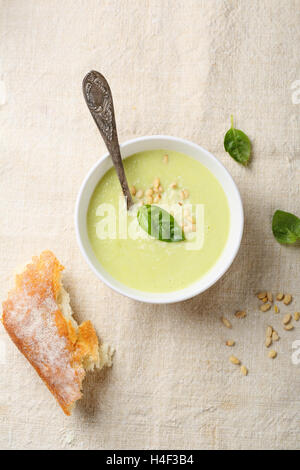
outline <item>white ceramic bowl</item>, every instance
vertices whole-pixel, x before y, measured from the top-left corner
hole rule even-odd
[[[230,228],[227,242],[221,255],[214,266],[200,279],[184,289],[166,293],[152,293],[140,291],[126,286],[115,279],[101,266],[93,251],[88,237],[86,219],[90,198],[98,182],[112,165],[111,157],[107,153],[93,166],[85,178],[78,194],[75,213],[75,223],[77,240],[83,256],[97,277],[114,290],[133,299],[145,302],[158,304],[171,303],[185,300],[203,292],[215,283],[228,269],[232,263],[239,249],[243,232],[244,219],[242,201],[237,186],[224,166],[211,154],[198,145],[183,139],[161,135],[136,138],[121,144],[122,159],[141,151],[159,149],[171,150],[183,153],[199,161],[213,173],[222,186],[227,197],[230,210]]]

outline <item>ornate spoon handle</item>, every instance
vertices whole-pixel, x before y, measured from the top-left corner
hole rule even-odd
[[[90,71],[85,77],[83,81],[83,93],[88,107],[110,154],[118,176],[127,205],[127,211],[133,204],[133,203],[125,173],[121,156],[117,133],[112,96],[110,88],[106,80],[103,75],[96,71]]]

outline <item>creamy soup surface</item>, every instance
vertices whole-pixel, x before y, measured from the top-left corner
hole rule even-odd
[[[209,170],[199,162],[184,154],[166,150],[152,150],[138,153],[126,158],[123,162],[129,186],[133,188],[135,206],[128,213],[124,210],[121,188],[114,168],[110,169],[98,183],[91,198],[87,215],[87,226],[89,239],[96,257],[104,268],[113,278],[134,289],[151,292],[168,292],[184,288],[201,278],[217,261],[225,247],[229,230],[230,216],[227,198],[219,182]],[[154,239],[139,227],[136,214],[140,206],[148,203],[158,205],[173,213],[176,220],[182,226],[186,237],[184,241],[169,243]]]

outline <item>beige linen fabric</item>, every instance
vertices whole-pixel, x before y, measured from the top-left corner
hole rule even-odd
[[[6,88],[6,102],[0,106],[1,159],[0,172],[0,254],[0,295],[3,300],[11,284],[13,269],[44,249],[52,249],[66,267],[64,279],[78,320],[92,319],[101,338],[117,347],[113,369],[88,377],[85,386],[85,395],[71,418],[65,417],[44,385],[0,327],[0,448],[154,449],[260,449],[299,448],[299,366],[292,364],[292,342],[300,338],[300,324],[291,332],[283,332],[281,325],[282,312],[300,310],[300,248],[279,246],[271,234],[271,219],[274,209],[279,208],[300,214],[299,197],[300,151],[299,119],[300,107],[296,80],[300,80],[300,0],[256,0],[1,0],[0,5],[0,89]],[[215,154],[231,173],[239,186],[245,207],[245,233],[239,254],[228,273],[206,293],[186,302],[164,306],[145,305],[120,296],[97,280],[81,256],[75,240],[73,217],[76,195],[83,178],[105,149],[83,100],[81,89],[82,78],[91,68],[101,71],[110,82],[114,97],[120,140],[157,133],[173,135],[192,140]],[[253,144],[253,161],[249,168],[240,167],[223,150],[223,137],[230,124],[230,113],[235,115],[236,126],[248,134]],[[281,308],[281,315],[260,313],[254,294],[260,288],[293,293],[295,300],[291,307]],[[269,360],[264,344],[265,327],[271,323],[282,338],[276,346],[278,358]],[[246,378],[227,360],[232,351],[223,344],[230,338],[236,340],[235,353],[250,370]],[[219,322],[223,313],[233,321],[233,331],[226,330]],[[233,315],[238,309],[247,309],[247,318],[238,321]]]

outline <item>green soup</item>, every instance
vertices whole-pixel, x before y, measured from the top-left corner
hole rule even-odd
[[[130,187],[134,186],[133,192],[134,208],[127,213],[122,206],[122,195],[120,185],[114,168],[110,169],[99,182],[90,200],[87,216],[87,227],[90,242],[98,260],[111,276],[129,287],[148,292],[168,292],[184,288],[198,280],[216,263],[224,248],[228,236],[230,216],[227,198],[219,182],[209,170],[199,162],[186,155],[173,151],[154,150],[137,153],[124,160],[124,167]],[[187,240],[171,243],[156,240],[141,230],[138,224],[136,214],[138,207],[144,203],[152,203],[163,207],[173,213],[175,218],[183,226]]]

